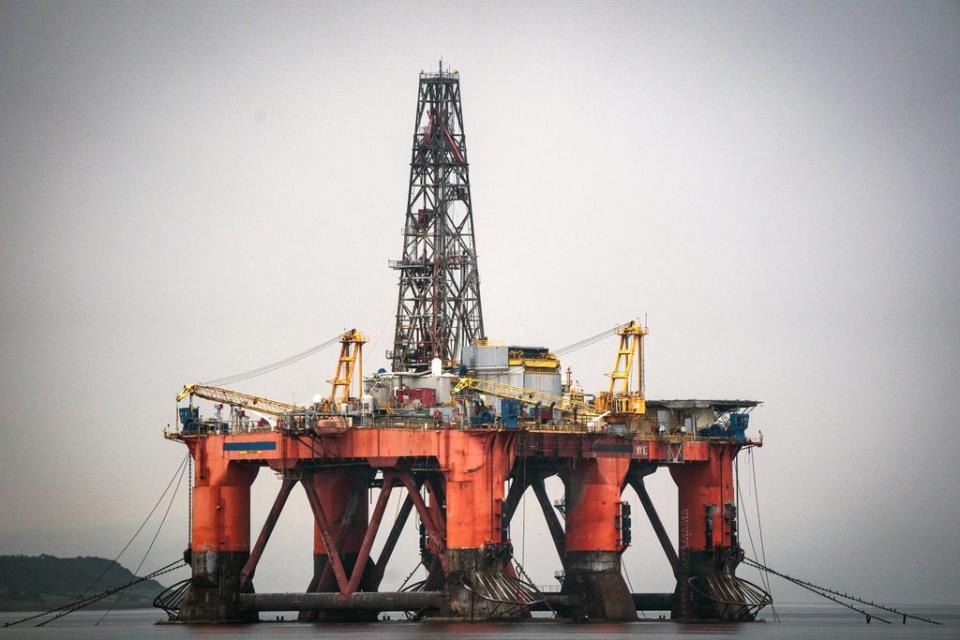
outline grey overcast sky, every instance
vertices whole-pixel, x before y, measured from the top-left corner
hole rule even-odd
[[[625,319],[649,314],[648,390],[651,397],[749,397],[765,401],[750,424],[766,438],[755,458],[767,561],[777,569],[889,601],[960,603],[958,370],[960,363],[960,5],[954,2],[612,3],[351,3],[0,2],[0,406],[0,552],[114,555],[147,513],[185,452],[160,434],[173,419],[180,385],[245,370],[302,350],[355,325],[373,336],[366,361],[378,367],[390,345],[397,281],[386,260],[399,257],[417,76],[442,58],[461,73],[486,327],[491,337],[560,347]],[[311,529],[307,500],[299,493],[290,502],[256,578],[259,590],[299,590],[309,582]],[[242,387],[278,399],[303,401],[327,387],[336,354],[328,351]],[[638,516],[625,564],[636,590],[669,591],[673,579],[648,525]],[[558,565],[532,499],[513,521],[517,552],[537,582],[549,584]],[[568,358],[588,389],[600,389],[613,358],[613,339]],[[186,499],[178,499],[148,569],[176,557],[186,542]],[[663,470],[652,481],[653,498],[676,536],[675,489]],[[259,529],[278,484],[265,470],[255,485],[254,530]],[[386,582],[394,587],[412,566],[417,537],[411,528]],[[804,597],[774,582],[781,600]],[[143,544],[123,559],[134,567]]]

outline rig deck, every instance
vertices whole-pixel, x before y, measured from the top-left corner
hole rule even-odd
[[[295,610],[306,619],[371,620],[380,611],[412,611],[418,616],[484,620],[522,616],[531,610],[549,608],[565,618],[635,620],[637,609],[669,608],[676,619],[749,619],[767,598],[733,574],[740,557],[732,462],[738,451],[757,442],[681,435],[647,436],[537,432],[509,429],[404,428],[371,426],[321,432],[278,429],[231,434],[167,434],[187,445],[196,463],[191,551],[192,585],[180,610],[180,620],[203,622],[252,621],[258,610]],[[253,594],[254,572],[288,495],[298,483],[304,488],[315,517],[314,578],[304,594]],[[532,489],[549,527],[564,577],[560,594],[544,594],[516,575],[508,526],[526,490]],[[620,555],[630,542],[630,515],[621,494],[628,487],[635,489],[678,579],[674,594],[630,594],[621,576]],[[429,576],[417,591],[384,593],[377,591],[403,526],[414,508],[422,522],[421,553]],[[644,487],[644,476],[667,465],[679,489],[680,547],[675,551]],[[281,477],[276,503],[252,549],[250,530],[250,487],[262,467],[268,467]],[[388,499],[395,489],[406,497],[377,560],[370,558],[373,542],[381,528]],[[547,498],[543,480],[555,474],[562,479],[566,490],[561,517]],[[371,513],[368,506],[367,490],[380,489]]]

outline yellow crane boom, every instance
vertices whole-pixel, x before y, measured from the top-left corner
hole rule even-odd
[[[599,415],[599,411],[592,403],[566,395],[557,395],[478,378],[462,377],[452,391],[456,394],[468,389],[507,399],[516,400],[526,404],[550,406],[563,412],[570,413],[576,412],[585,418]]]
[[[285,403],[223,388],[200,384],[184,385],[183,390],[177,395],[177,402],[181,401],[188,396],[193,396],[233,406],[251,409],[261,413],[277,416],[281,416],[301,408],[294,405]]]

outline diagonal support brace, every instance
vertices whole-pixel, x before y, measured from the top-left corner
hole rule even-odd
[[[356,591],[359,586],[374,541],[378,532],[393,486],[393,475],[385,474],[382,488],[372,515],[369,522],[356,560],[345,593],[350,594]]]
[[[550,502],[545,487],[544,478],[538,477],[530,483],[543,513],[561,563],[566,567],[565,542],[565,533],[563,525],[561,524],[554,508]]]
[[[254,574],[260,559],[284,506],[291,492],[297,481],[292,479],[284,479],[270,511],[247,561],[240,573],[241,591],[248,585]]]
[[[679,576],[680,565],[678,555],[645,487],[643,475],[631,472],[628,476],[628,483],[633,487],[639,498],[641,503],[668,560],[675,576]]]
[[[418,488],[411,478],[409,474],[398,474],[401,481],[406,488],[417,510],[420,517],[423,522],[436,546],[435,553],[439,558],[445,574],[448,567],[445,539],[429,508],[425,504],[420,493]]]
[[[339,590],[344,593],[348,585],[348,581],[340,555],[338,546],[334,539],[320,499],[311,481],[302,481],[304,487],[327,553],[328,563],[334,572]],[[342,525],[341,530],[346,529]]]
[[[374,588],[378,589],[385,573],[385,568],[388,563],[406,523],[413,508],[413,500],[408,494],[401,505],[395,521],[385,542],[375,566]]]
[[[504,522],[509,525],[527,489],[532,483],[534,479],[533,475],[526,478],[521,477],[525,474],[513,472],[513,480],[512,480],[507,494],[503,502]]]

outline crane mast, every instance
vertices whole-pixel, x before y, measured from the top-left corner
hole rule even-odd
[[[338,402],[345,403],[349,401],[352,381],[355,379],[359,380],[357,398],[362,394],[363,362],[362,349],[368,338],[354,328],[341,335],[341,351],[334,376],[330,381],[332,387],[329,398],[331,406]]]
[[[643,340],[649,329],[635,320],[619,327],[614,331],[619,338],[617,351],[613,369],[609,375],[610,381],[607,392],[599,394],[595,401],[598,408],[616,415],[627,414],[642,414],[646,413]]]

